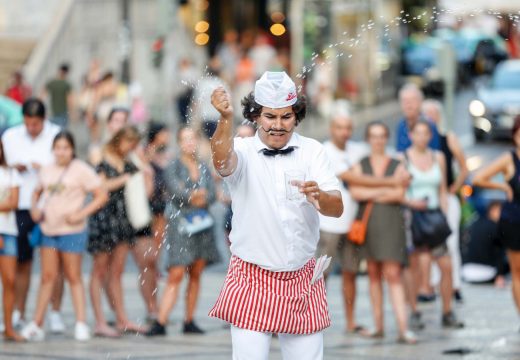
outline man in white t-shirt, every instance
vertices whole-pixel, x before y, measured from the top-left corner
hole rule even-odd
[[[347,235],[350,229],[351,225],[357,214],[358,206],[348,191],[348,184],[354,184],[368,186],[374,186],[393,185],[407,180],[398,176],[391,178],[378,178],[368,175],[364,175],[360,177],[352,176],[349,170],[363,158],[369,155],[370,149],[366,143],[350,140],[353,133],[353,122],[347,110],[343,108],[339,100],[334,106],[334,116],[330,123],[330,139],[323,144],[326,153],[333,167],[333,171],[342,183],[340,189],[344,206],[344,212],[340,218],[336,218],[320,216],[320,240],[318,244],[317,256],[326,255],[333,257],[333,261],[339,261],[342,270],[343,288],[347,325],[347,332],[363,334],[366,330],[355,322],[354,308],[356,295],[356,278],[360,263],[364,256],[364,248],[347,240]],[[327,271],[333,270],[331,265]]]
[[[346,240],[346,236],[357,213],[357,203],[352,199],[343,180],[340,189],[344,206],[344,212],[340,218],[336,218],[320,216],[320,239],[318,246],[317,254],[331,256],[333,261],[339,261],[342,269],[343,285],[343,294],[345,301],[345,306],[347,322],[347,331],[352,332],[357,332],[363,329],[355,323],[354,306],[356,291],[356,275],[358,271],[360,262],[363,258],[363,249]],[[333,171],[338,177],[346,172],[362,158],[368,154],[368,148],[365,144],[355,142],[350,140],[353,130],[353,124],[349,115],[344,112],[337,112],[330,122],[330,139],[323,144],[326,153],[333,167]],[[334,267],[330,266],[325,275]]]
[[[33,249],[29,243],[29,236],[35,225],[30,215],[31,198],[38,181],[38,173],[40,168],[53,162],[52,144],[55,136],[60,130],[59,126],[53,124],[45,119],[45,106],[39,99],[31,98],[24,102],[22,109],[24,123],[9,129],[3,134],[2,139],[7,164],[17,169],[21,177],[18,208],[16,212],[16,218],[18,229],[18,257],[16,291],[16,311],[13,316],[14,320],[24,319],[25,305],[29,289],[33,255]]]

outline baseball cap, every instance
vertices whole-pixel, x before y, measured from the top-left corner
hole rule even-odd
[[[291,79],[285,72],[272,72],[266,71],[259,80],[256,81],[254,91],[254,96],[255,102],[262,106],[275,109],[282,108],[294,105],[297,101],[297,95],[295,83]]]

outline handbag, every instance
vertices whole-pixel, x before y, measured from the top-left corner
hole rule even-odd
[[[364,244],[366,237],[368,222],[373,206],[373,202],[367,202],[363,212],[360,208],[356,217],[352,224],[349,232],[347,235],[348,239],[355,244],[360,245]],[[384,172],[385,174],[391,163],[391,158],[386,163]]]
[[[452,232],[450,228],[445,215],[440,209],[434,209],[432,210],[412,210],[412,217],[411,228],[413,243],[416,248],[425,247],[432,249],[445,243]]]
[[[200,233],[211,228],[214,224],[214,220],[207,210],[203,209],[198,209],[182,216],[179,221],[179,226],[178,228],[180,233],[188,235],[192,235]]]
[[[359,217],[361,210],[359,210],[357,218],[353,222],[351,226],[350,230],[348,234],[348,239],[352,242],[358,245],[364,244],[366,237],[368,221],[370,215],[372,210],[373,204],[372,202],[368,202],[365,207],[363,213],[361,217]]]
[[[35,224],[35,225],[31,231],[29,237],[29,243],[31,247],[35,248],[40,246],[42,242],[43,238],[43,234],[41,228],[39,224]]]
[[[125,185],[124,191],[125,207],[129,222],[134,229],[135,230],[139,230],[148,226],[152,220],[152,216],[146,191],[145,180],[144,175],[142,171],[138,171],[132,175]]]

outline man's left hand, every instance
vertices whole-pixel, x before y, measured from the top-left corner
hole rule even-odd
[[[302,183],[300,187],[300,192],[304,194],[309,202],[319,211],[320,209],[319,201],[321,196],[321,191],[319,188],[318,184],[314,181],[307,181],[303,183]]]

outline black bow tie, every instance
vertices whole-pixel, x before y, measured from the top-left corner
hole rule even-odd
[[[281,155],[285,155],[290,153],[294,151],[295,149],[295,147],[291,146],[284,149],[262,149],[263,154],[266,156],[274,156],[279,154]]]

